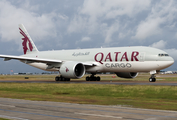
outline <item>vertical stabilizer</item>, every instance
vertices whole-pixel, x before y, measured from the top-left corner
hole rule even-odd
[[[19,24],[19,31],[22,37],[21,36],[22,40],[22,43],[24,54],[27,54],[33,52],[38,52],[38,50],[32,40],[28,33],[23,24]]]

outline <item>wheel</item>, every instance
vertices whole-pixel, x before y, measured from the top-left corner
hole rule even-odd
[[[94,77],[90,77],[90,81],[94,81]]]
[[[59,77],[57,77],[59,76],[55,77],[55,81],[59,81]]]
[[[65,81],[65,78],[61,77],[60,76],[61,81]]]
[[[65,81],[70,81],[70,78],[65,78]]]
[[[153,78],[149,78],[149,82],[153,82]]]
[[[90,77],[88,75],[86,78],[86,81],[90,81]]]
[[[149,78],[149,82],[156,82],[156,78]]]
[[[156,82],[156,78],[153,78],[153,82]]]
[[[100,77],[99,76],[95,79],[98,81],[100,81]]]

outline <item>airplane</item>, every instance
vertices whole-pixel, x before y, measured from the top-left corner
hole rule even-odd
[[[45,51],[38,51],[38,50],[28,33],[23,24],[19,24],[19,31],[21,35],[23,49],[24,55],[19,56],[7,55],[0,55],[0,58],[4,58],[4,62],[13,59],[18,60],[24,63],[37,68],[47,71],[58,71],[59,75],[55,77],[55,81],[70,81],[70,79],[78,79],[84,76],[86,72],[91,73],[91,76],[86,76],[86,81],[99,81],[102,79],[98,76],[94,76],[98,73],[105,72],[114,72],[118,77],[125,78],[136,78],[139,72],[150,72],[151,77],[149,78],[149,82],[155,82],[156,80],[155,75],[157,72],[170,66],[174,63],[174,59],[165,52],[159,49],[148,47],[143,46],[123,47],[99,48],[87,49],[79,49],[67,50]]]

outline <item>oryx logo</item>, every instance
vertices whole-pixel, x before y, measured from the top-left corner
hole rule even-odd
[[[69,70],[66,66],[66,72],[70,71]]]
[[[33,49],[33,47],[29,39],[25,33],[19,28],[20,32],[22,35],[23,36],[25,37],[21,39],[24,41],[22,42],[24,53],[25,55],[27,51],[28,50],[32,51]],[[29,48],[28,49],[28,47],[29,47]]]

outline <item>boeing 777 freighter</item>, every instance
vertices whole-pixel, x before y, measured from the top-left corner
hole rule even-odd
[[[55,81],[70,81],[71,78],[77,79],[82,78],[85,74],[87,72],[91,73],[91,76],[86,77],[86,81],[100,81],[100,77],[95,77],[95,73],[106,72],[114,72],[118,77],[127,78],[135,78],[138,74],[138,72],[150,72],[151,76],[149,79],[150,82],[156,82],[155,74],[162,69],[164,69],[172,65],[174,62],[173,58],[169,56],[166,52],[155,48],[138,46],[134,47],[121,47],[105,48],[83,49],[68,50],[46,51],[38,51],[37,47],[36,47],[24,26],[21,23],[19,26],[19,31],[22,37],[22,43],[24,54],[20,56],[4,55],[0,55],[1,58],[4,58],[4,62],[5,61],[13,59],[19,60],[24,63],[37,68],[47,71],[58,71],[60,74],[60,76],[56,76]]]

